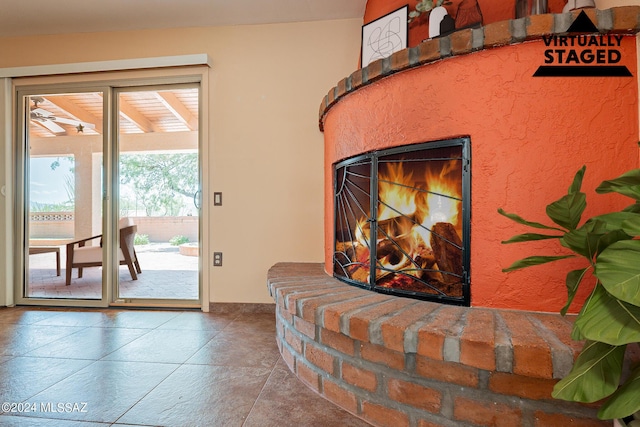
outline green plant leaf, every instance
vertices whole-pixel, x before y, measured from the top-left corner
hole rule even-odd
[[[528,267],[534,266],[551,262],[567,258],[574,257],[574,255],[565,255],[561,256],[533,256],[522,259],[515,262],[509,267],[501,271],[508,272]]]
[[[583,212],[586,207],[586,194],[581,192],[568,194],[547,206],[546,211],[547,215],[553,220],[553,222],[569,230],[574,230],[579,223]]]
[[[598,257],[594,273],[602,283],[605,289],[613,296],[621,300],[640,308],[640,240],[626,240],[616,242],[607,247]]]
[[[615,213],[600,216],[590,219],[581,227],[566,233],[559,241],[562,245],[587,258],[592,261],[595,256],[611,244],[621,240],[631,239],[633,237],[622,231],[623,221],[634,214],[623,214]]]
[[[586,170],[586,165],[584,165],[576,174],[572,183],[568,190],[568,194],[572,194],[580,192],[584,175]]]
[[[634,413],[640,411],[640,364],[631,374],[625,382],[607,401],[600,409],[598,416],[601,419],[612,419],[617,418],[621,419]]]
[[[625,220],[622,224],[623,231],[631,236],[640,236],[640,215],[637,214]]]
[[[640,307],[624,302],[610,295],[601,284],[597,284],[592,293],[585,303],[580,313],[576,319],[572,333],[572,339],[577,340],[585,339],[602,342],[612,345],[621,345],[640,341]]]
[[[560,313],[564,316],[569,308],[576,294],[580,284],[586,273],[591,267],[590,266],[583,269],[574,270],[568,273],[566,279],[566,285],[568,293],[568,297],[566,305],[561,309]]]
[[[628,235],[628,234],[621,230],[615,230],[610,232],[603,235],[599,238],[597,243],[596,254],[601,254],[607,248],[611,245],[620,241],[629,240],[633,237]]]
[[[622,369],[622,364],[626,346],[612,346],[601,342],[587,341],[569,374],[555,385],[552,396],[558,399],[588,403],[595,402],[612,394],[618,386]]]
[[[565,235],[560,239],[560,243],[578,254],[583,256],[592,261],[596,246],[600,235],[592,232],[597,224],[592,221],[589,221],[581,227],[563,234]]]
[[[531,222],[524,219],[516,214],[509,213],[505,212],[502,208],[498,208],[498,213],[518,223],[536,228],[543,229],[555,230],[565,232],[565,230],[535,222]]]
[[[629,212],[636,213],[640,213],[640,202],[637,202],[623,209],[623,212]]]
[[[640,169],[635,169],[625,173],[614,179],[604,181],[597,187],[595,191],[600,194],[615,192],[632,198],[636,200],[640,200]]]
[[[594,229],[595,231],[600,232],[612,231],[618,229],[623,229],[623,226],[628,219],[632,221],[639,216],[637,213],[621,211],[622,212],[614,212],[596,216],[590,219],[589,221],[596,221],[598,225]]]
[[[503,244],[515,243],[529,241],[533,241],[551,239],[561,238],[562,236],[558,235],[558,236],[547,235],[534,233],[525,233],[518,235],[514,236],[508,240],[500,242]]]

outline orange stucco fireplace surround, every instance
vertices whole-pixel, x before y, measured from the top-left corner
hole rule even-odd
[[[586,217],[627,206],[622,197],[597,195],[592,191],[600,182],[639,166],[638,125],[637,33],[640,28],[640,7],[623,7],[604,10],[587,9],[587,15],[602,34],[620,36],[618,65],[626,66],[633,77],[533,77],[538,67],[544,64],[549,36],[565,34],[578,13],[548,14],[491,23],[420,43],[358,70],[332,88],[320,105],[320,127],[325,135],[325,264],[279,263],[268,272],[268,287],[276,303],[277,337],[279,348],[290,369],[308,386],[337,405],[377,426],[578,426],[611,425],[596,419],[596,407],[555,400],[550,396],[554,384],[568,372],[582,345],[571,340],[572,317],[557,314],[566,300],[565,273],[574,268],[568,260],[559,268],[538,267],[505,274],[501,271],[517,259],[538,253],[558,254],[560,250],[543,242],[536,245],[504,245],[500,242],[524,230],[496,212],[499,207],[533,221],[545,222],[544,206],[565,194],[576,170],[587,164],[583,190],[588,194]],[[361,153],[458,137],[471,138],[470,308],[375,293],[333,279],[333,164]],[[626,356],[640,359],[637,347]],[[586,289],[576,302],[584,301]]]

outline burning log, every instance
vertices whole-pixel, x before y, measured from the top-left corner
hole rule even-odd
[[[430,241],[439,271],[453,273],[455,274],[442,274],[444,282],[449,284],[461,282],[459,276],[463,274],[462,259],[461,240],[454,227],[451,223],[440,222],[433,225]]]
[[[378,221],[378,239],[384,239],[389,237],[394,238],[403,235],[410,231],[415,225],[420,223],[415,213],[410,215],[402,215]]]

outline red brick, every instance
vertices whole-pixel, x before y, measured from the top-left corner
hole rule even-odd
[[[318,289],[309,290],[309,286],[306,287],[307,290],[300,290],[289,293],[286,297],[286,303],[287,309],[291,314],[295,315],[299,315],[297,308],[297,304],[298,300],[315,296],[324,295],[332,291],[325,287]]]
[[[299,337],[295,335],[288,329],[286,329],[285,332],[285,341],[291,346],[293,350],[299,354],[303,354],[303,346],[302,341]]]
[[[349,323],[349,336],[355,339],[370,342],[369,331],[370,322],[371,322],[387,314],[392,313],[409,305],[413,304],[413,301],[405,298],[398,298],[391,300],[385,301],[380,304],[365,308],[351,316]]]
[[[335,101],[335,87],[334,87],[330,89],[327,95],[327,102],[330,107]]]
[[[275,290],[276,295],[276,299],[279,301],[279,305],[283,308],[282,312],[287,312],[291,314],[295,314],[296,307],[288,305],[288,297],[294,293],[309,290],[309,286],[305,285],[296,282],[283,285],[279,285]]]
[[[424,42],[418,45],[418,53],[419,51],[418,60],[421,63],[432,62],[441,58],[440,49],[440,39],[433,39]]]
[[[434,360],[417,355],[416,362],[416,373],[426,378],[433,379],[443,382],[458,384],[464,386],[477,388],[479,383],[479,371],[475,368],[466,366],[453,362],[446,362]]]
[[[568,315],[564,317],[558,314],[552,314],[530,313],[529,315],[536,318],[544,324],[545,328],[552,332],[563,344],[572,349],[574,355],[574,359],[577,357],[583,346],[584,342],[582,341],[576,341],[571,338],[571,334],[573,326],[573,319],[574,321],[576,316]]]
[[[454,55],[458,55],[467,53],[471,52],[472,46],[472,29],[465,29],[454,32],[450,37],[451,43],[451,50]]]
[[[383,364],[393,369],[403,370],[405,365],[404,354],[387,349],[382,346],[368,343],[362,343],[360,346],[360,355],[366,360],[376,363]]]
[[[438,424],[425,420],[419,420],[417,426],[420,427],[442,427],[442,424]]]
[[[283,346],[281,350],[281,354],[283,359],[289,368],[292,372],[295,372],[295,358],[293,354],[287,348]]]
[[[442,395],[440,391],[422,386],[414,383],[411,383],[397,379],[389,379],[387,383],[388,395],[393,400],[434,413],[439,413],[441,407]]]
[[[503,318],[511,333],[511,340],[513,347],[513,373],[531,377],[546,378],[553,378],[553,373],[552,358],[549,344],[536,332],[536,327],[528,320],[526,316],[520,313],[505,311],[498,314]]]
[[[391,67],[390,65],[391,70],[396,71],[400,71],[409,68],[409,49],[403,49],[392,54],[390,58]]]
[[[357,387],[373,392],[375,392],[377,388],[377,379],[376,374],[368,370],[356,367],[346,362],[342,362],[342,379],[348,383]]]
[[[316,391],[319,392],[319,375],[310,368],[305,364],[297,361],[296,365],[296,369],[297,377]]]
[[[355,71],[350,75],[351,79],[352,90],[354,90],[362,86],[363,84],[363,76],[362,69],[359,69]]]
[[[325,328],[335,332],[340,332],[340,316],[345,312],[370,304],[382,301],[391,298],[387,296],[375,294],[366,294],[364,290],[362,292],[363,297],[329,305],[324,308],[324,312],[323,325]]]
[[[639,10],[637,6],[625,6],[623,7],[617,7],[612,10],[613,14],[613,31],[619,31],[630,30],[638,28],[638,18]],[[590,16],[589,16],[593,22],[597,22]]]
[[[554,14],[541,14],[537,15],[532,15],[527,18],[526,37],[527,39],[536,38],[546,35],[552,34],[554,29]]]
[[[505,373],[492,373],[489,379],[489,389],[494,392],[507,395],[513,395],[525,398],[537,400],[552,399],[551,394],[554,386],[557,382],[557,380],[544,379],[527,377]]]
[[[293,315],[284,309],[280,309],[280,307],[278,308],[278,312],[282,317],[284,322],[291,324],[293,323]]]
[[[570,417],[566,415],[554,413],[545,413],[538,410],[535,414],[535,427],[592,427],[611,426],[611,420],[599,420],[596,418],[591,419]]]
[[[316,346],[306,342],[305,347],[305,357],[309,362],[328,373],[333,375],[334,369],[334,357],[322,349]]]
[[[367,420],[371,421],[375,425],[383,427],[398,427],[409,426],[409,418],[406,414],[395,410],[365,401],[362,404],[362,417]]]
[[[338,83],[336,87],[336,98],[338,99],[346,94],[347,90],[346,89],[346,85],[347,79],[345,78],[338,82]]]
[[[491,47],[501,45],[506,45],[512,42],[512,35],[510,29],[510,21],[507,20],[491,23],[483,27],[484,29],[484,47]]]
[[[357,398],[353,393],[342,388],[337,384],[329,379],[324,378],[323,381],[323,393],[326,398],[339,406],[352,413],[357,415]]]
[[[495,353],[495,320],[492,312],[488,310],[480,310],[470,309],[467,314],[466,323],[460,341],[460,362],[463,364],[483,369],[492,371],[496,369]]]
[[[417,353],[428,357],[432,359],[439,360],[443,360],[443,351],[444,339],[451,334],[453,329],[466,310],[460,307],[444,306],[434,313],[430,321],[421,327],[418,331],[418,342]]]
[[[320,331],[320,343],[330,347],[340,352],[351,356],[355,356],[355,348],[354,341],[350,338],[343,334],[335,332],[322,328]]]
[[[382,77],[382,66],[383,60],[379,59],[374,61],[367,65],[366,70],[367,68],[367,82],[369,83],[378,79]]]
[[[312,339],[315,339],[315,324],[306,321],[296,316],[294,318],[294,327],[296,330]]]
[[[481,402],[459,397],[454,400],[454,419],[461,420],[484,426],[499,427],[509,427],[522,425],[522,413],[520,409],[510,407],[506,405],[493,402]]]
[[[310,322],[315,323],[316,321],[316,315],[318,307],[327,304],[351,299],[361,294],[361,291],[350,289],[344,289],[339,291],[335,289],[332,293],[321,296],[322,297],[311,298],[302,302],[301,312],[302,318]]]
[[[405,351],[404,344],[404,336],[406,329],[424,317],[432,311],[439,307],[439,304],[423,302],[419,302],[410,306],[395,314],[390,318],[382,322],[380,326],[385,347],[401,352]]]

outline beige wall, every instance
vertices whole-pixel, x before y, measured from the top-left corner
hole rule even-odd
[[[209,190],[223,192],[223,207],[211,207],[210,228],[210,250],[224,252],[224,266],[213,268],[211,259],[204,259],[205,268],[210,268],[210,299],[214,302],[272,302],[266,288],[266,272],[270,266],[279,261],[300,261],[323,262],[323,135],[318,129],[318,110],[320,102],[332,86],[356,69],[359,54],[361,19],[286,24],[65,35],[37,37],[0,38],[0,68],[207,53],[214,64],[209,74],[209,159],[205,161],[210,177]]]

